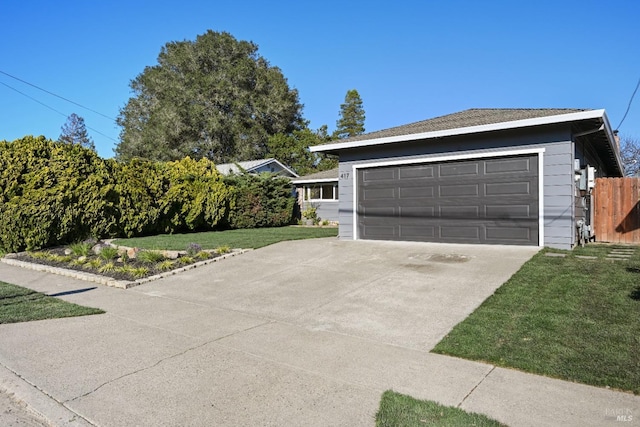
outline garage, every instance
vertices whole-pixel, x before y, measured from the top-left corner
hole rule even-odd
[[[429,163],[417,163],[357,168],[357,208],[356,212],[357,238],[364,239],[486,244],[539,245],[539,208],[538,153],[524,155],[444,161]]]

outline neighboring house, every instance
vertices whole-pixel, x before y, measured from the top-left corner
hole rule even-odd
[[[334,222],[338,222],[339,203],[338,180],[338,168],[320,172],[293,179],[291,182],[295,185],[296,189],[298,204],[302,212],[309,206],[316,207],[318,217],[323,220]]]
[[[228,175],[232,173],[240,174],[243,170],[249,173],[271,172],[282,176],[294,178],[299,177],[296,173],[286,166],[274,158],[267,158],[269,159],[264,159],[222,164],[216,165],[217,170],[224,175]]]
[[[604,110],[560,109],[469,109],[461,112],[312,147],[311,152],[324,152],[339,156],[339,235],[347,239],[373,239],[488,244],[534,245],[568,249],[576,244],[578,218],[590,219],[583,208],[590,200],[589,182],[596,177],[623,176],[618,143]]]

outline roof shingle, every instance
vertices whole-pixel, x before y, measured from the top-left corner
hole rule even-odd
[[[588,111],[588,109],[554,109],[550,108],[542,109],[508,109],[484,108],[482,109],[470,109],[413,123],[364,134],[355,136],[339,141],[345,142],[366,140],[422,133],[469,127],[542,117]]]

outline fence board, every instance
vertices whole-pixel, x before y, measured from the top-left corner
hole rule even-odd
[[[594,190],[594,226],[597,241],[619,243],[640,243],[640,178],[597,178]]]

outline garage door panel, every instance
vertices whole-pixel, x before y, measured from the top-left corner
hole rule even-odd
[[[407,167],[399,169],[399,180],[416,179],[428,179],[434,177],[434,166],[414,166],[412,167]]]
[[[395,169],[374,169],[370,170],[365,170],[363,177],[364,182],[370,182],[386,180],[392,180],[396,178],[395,173]]]
[[[435,206],[400,206],[399,212],[399,216],[403,218],[408,220],[414,218],[420,220],[423,218],[432,218],[436,216]]]
[[[508,160],[500,159],[493,161],[485,161],[485,174],[501,174],[517,172],[520,174],[524,172],[529,172],[533,171],[530,158],[519,158]]]
[[[422,241],[426,239],[433,239],[436,234],[436,227],[432,226],[401,225],[399,228],[399,237],[404,240],[417,241]]]
[[[494,240],[527,243],[531,238],[531,229],[523,227],[486,227],[486,236],[487,240]]]
[[[480,218],[479,212],[481,208],[478,206],[440,206],[440,217],[444,219],[461,219],[476,220]]]
[[[531,217],[531,205],[486,205],[485,208],[485,217],[493,219],[507,219],[511,218],[515,219],[522,218],[526,219]]]
[[[422,241],[538,245],[538,163],[537,154],[521,156],[455,161],[433,164],[388,166],[358,170],[357,180],[358,208],[357,212],[358,236],[365,239],[403,240]]]
[[[399,190],[399,198],[402,199],[430,198],[433,198],[435,195],[435,191],[434,187],[400,187]]]
[[[455,185],[441,185],[439,188],[439,196],[442,197],[479,197],[479,184],[457,184]]]
[[[501,183],[489,183],[484,186],[485,191],[485,195],[490,196],[502,196],[525,195],[531,195],[531,189],[530,182],[526,181],[521,182]]]
[[[460,225],[456,226],[440,226],[440,238],[450,240],[456,239],[454,240],[462,239],[466,241],[472,240],[477,241],[479,240],[480,232],[480,226],[465,226]]]
[[[454,177],[467,176],[479,176],[479,165],[476,163],[465,162],[467,163],[459,162],[455,162],[457,163],[445,164],[440,165],[439,172],[439,176],[441,177],[456,176]]]
[[[396,190],[395,188],[372,188],[370,189],[365,189],[363,192],[363,199],[367,201],[374,200],[395,200]]]

